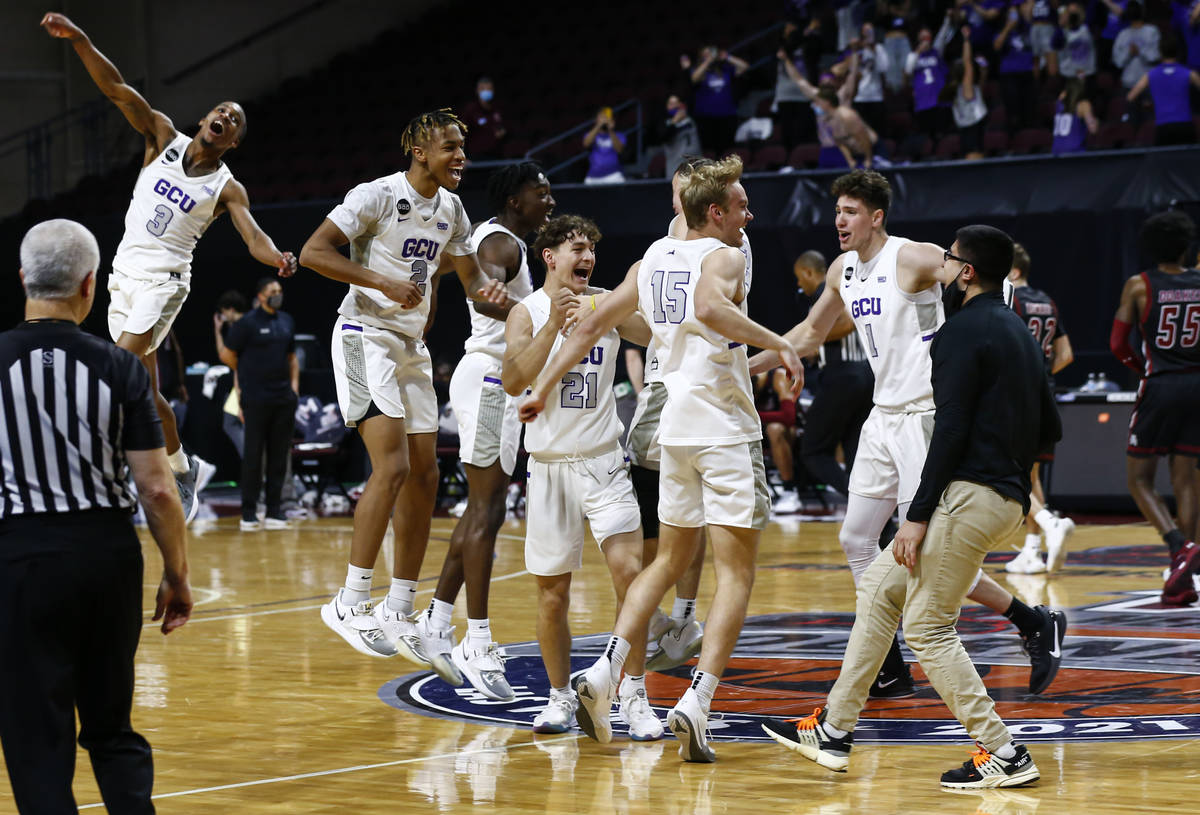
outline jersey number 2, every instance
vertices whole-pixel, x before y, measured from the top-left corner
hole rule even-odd
[[[412,272],[410,279],[417,287],[419,292],[423,298],[426,294],[426,282],[428,278],[428,264],[423,260],[413,260],[411,268]]]
[[[164,205],[160,204],[155,207],[154,214],[154,218],[146,223],[146,227],[149,233],[154,236],[160,237],[165,233],[166,229],[173,217],[174,213],[171,209]]]

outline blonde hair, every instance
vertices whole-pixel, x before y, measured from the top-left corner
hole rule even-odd
[[[735,154],[700,166],[695,166],[689,174],[680,177],[680,200],[685,220],[689,228],[696,229],[707,223],[709,208],[713,203],[724,210],[728,205],[730,196],[729,187],[740,179],[743,169],[742,159]]]

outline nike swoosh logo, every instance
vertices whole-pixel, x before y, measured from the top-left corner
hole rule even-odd
[[[883,683],[882,681],[877,683],[879,688],[885,688],[898,681],[898,678],[894,678]]]
[[[338,617],[339,620],[344,621],[345,617],[338,609],[337,605],[335,603],[335,613]]]
[[[1049,655],[1053,658],[1057,659],[1061,658],[1061,647],[1059,641],[1057,629],[1057,621],[1055,618],[1052,622],[1053,626],[1053,635],[1054,649],[1049,652]]]

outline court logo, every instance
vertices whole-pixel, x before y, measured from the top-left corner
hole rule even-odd
[[[982,610],[964,609],[959,632],[1003,719],[1021,742],[1101,741],[1200,738],[1200,633],[1193,618],[1188,629],[1147,630],[1146,618],[1132,620],[1128,610],[1148,600],[1131,591],[1127,600],[1068,611],[1072,628],[1062,646],[1062,668],[1049,690],[1038,698],[1027,694],[1029,663],[1010,624]],[[773,615],[748,619],[713,703],[709,727],[715,741],[768,741],[760,726],[770,719],[803,717],[823,704],[838,674],[854,615],[846,613]],[[535,642],[507,646],[506,675],[517,697],[511,702],[494,702],[467,685],[455,689],[428,672],[409,674],[386,683],[377,693],[382,701],[401,710],[473,723],[529,728],[548,700],[548,684]],[[971,740],[933,690],[909,651],[904,649],[918,683],[917,695],[906,699],[869,701],[854,736],[857,743],[959,743]],[[647,676],[647,691],[661,720],[689,685],[691,668],[686,666]],[[603,650],[608,635],[597,634],[573,640],[571,672],[585,670]],[[628,732],[614,712],[613,729],[619,738]],[[1187,626],[1179,616],[1170,615],[1170,623]]]

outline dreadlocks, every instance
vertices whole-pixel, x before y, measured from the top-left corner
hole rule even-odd
[[[454,114],[450,108],[444,108],[420,114],[411,120],[401,134],[401,147],[405,154],[410,154],[414,146],[428,143],[432,137],[435,130],[451,126],[457,126],[465,137],[468,129],[465,124]]]

